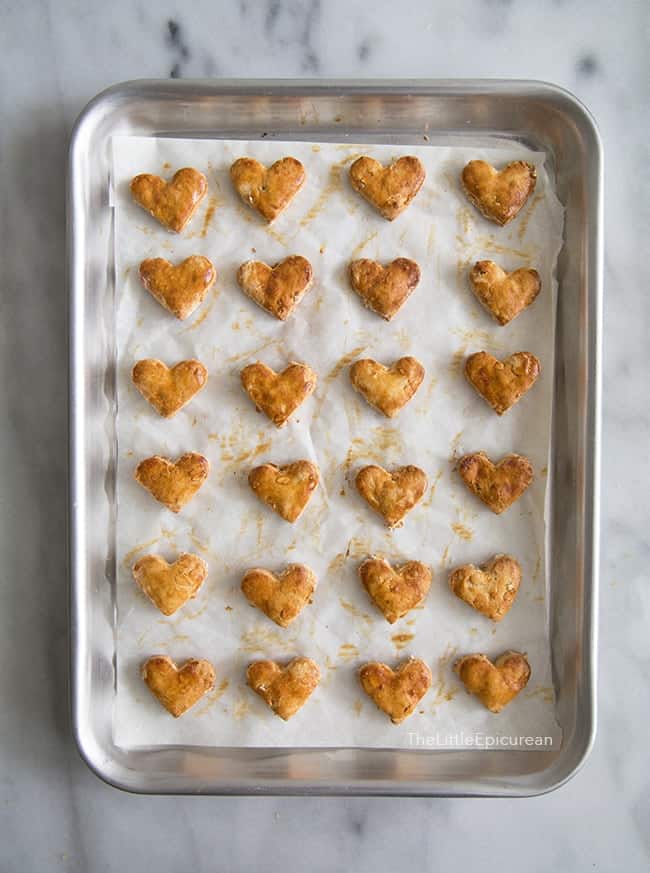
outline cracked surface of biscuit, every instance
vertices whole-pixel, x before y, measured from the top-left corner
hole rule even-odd
[[[372,509],[383,517],[388,527],[394,527],[400,524],[406,515],[421,499],[427,489],[427,476],[419,467],[409,465],[397,468],[390,472],[377,465],[369,465],[359,470],[355,481],[357,489]]]
[[[306,702],[320,682],[320,669],[314,661],[305,657],[296,657],[283,668],[271,660],[262,660],[251,663],[247,670],[247,684],[263,699],[276,715],[286,721],[296,714]]]
[[[291,362],[281,373],[276,373],[273,369],[259,361],[245,367],[241,373],[241,382],[243,387],[259,411],[260,409],[279,429],[287,423],[291,416],[314,391],[317,384],[317,373],[304,363]]]
[[[449,586],[453,593],[467,604],[493,621],[501,621],[510,609],[517,595],[521,581],[521,568],[518,562],[509,555],[500,554],[495,556],[482,565],[466,564],[456,568],[449,577]]]
[[[134,474],[136,481],[141,485],[159,502],[165,505],[174,513],[178,513],[199,490],[208,476],[210,465],[208,459],[197,453],[190,452],[183,455],[175,461],[159,456],[152,456],[139,463]]]
[[[388,622],[392,624],[404,616],[423,601],[430,588],[432,576],[430,567],[418,561],[409,561],[395,568],[384,558],[370,556],[359,567],[359,576],[362,584],[377,607],[381,611]]]
[[[299,460],[280,467],[267,463],[254,468],[250,471],[248,479],[250,486],[258,498],[272,509],[286,521],[292,523],[298,519],[304,510],[319,482],[319,471],[316,465],[306,460]]]
[[[349,371],[352,384],[370,405],[389,418],[395,417],[398,413],[412,398],[422,383],[426,371],[417,359],[407,356],[399,359],[387,367],[372,359],[361,359],[352,364]]]
[[[426,175],[424,167],[419,159],[413,156],[404,156],[392,162],[389,166],[385,167],[378,161],[368,156],[361,156],[351,165],[349,174],[352,187],[377,209],[384,218],[391,221],[404,211],[422,187]]]
[[[414,658],[408,658],[394,671],[386,664],[379,662],[368,662],[359,669],[359,679],[365,693],[373,700],[377,707],[389,716],[394,724],[399,724],[411,715],[419,702],[432,685],[432,675],[429,667],[424,661]]]
[[[364,305],[389,322],[398,312],[420,281],[420,269],[417,263],[407,258],[397,258],[385,266],[371,259],[359,259],[350,263],[349,271],[351,286],[359,296]]]
[[[477,392],[494,410],[498,415],[502,415],[521,399],[532,387],[540,374],[541,366],[536,356],[528,352],[517,352],[500,361],[485,350],[468,356],[465,365],[465,374],[467,379]]]
[[[461,175],[462,186],[470,202],[488,219],[502,226],[514,219],[526,202],[536,185],[536,170],[533,164],[522,161],[512,161],[499,171],[487,162],[480,160],[472,160],[464,168]]]
[[[254,568],[247,571],[241,582],[241,589],[250,604],[263,612],[273,621],[281,627],[287,627],[302,611],[305,606],[310,603],[316,586],[316,576],[310,568],[302,564],[290,564],[278,576],[267,569]]]
[[[261,261],[247,261],[240,266],[237,273],[237,281],[244,293],[262,308],[280,320],[285,321],[291,314],[302,298],[311,287],[313,279],[313,272],[310,262],[304,257],[292,254],[272,267]]]
[[[268,168],[258,161],[248,157],[243,157],[234,162],[230,169],[231,180],[238,194],[245,203],[255,209],[266,221],[271,222],[284,211],[303,185],[306,178],[304,167],[301,162],[292,157],[285,157],[277,161]]]
[[[171,715],[178,718],[194,705],[209,691],[215,686],[215,672],[211,663],[204,659],[189,659],[179,668],[167,655],[153,655],[142,665],[141,674],[144,681],[152,693]]]
[[[133,566],[132,573],[135,581],[143,592],[164,615],[172,615],[190,599],[194,598],[207,576],[207,565],[198,555],[183,553],[171,564],[160,556],[152,554],[141,557]]]
[[[533,468],[529,458],[513,453],[508,454],[495,465],[483,451],[467,454],[460,458],[458,464],[458,472],[469,489],[478,497],[496,514],[500,514],[511,506],[524,492],[533,480]]]
[[[207,181],[204,175],[196,169],[190,167],[179,169],[168,183],[157,175],[141,174],[136,176],[131,180],[130,189],[135,201],[165,227],[173,232],[180,233],[191,219],[207,191]]]
[[[206,384],[208,373],[207,368],[198,360],[192,359],[179,362],[172,367],[157,359],[142,359],[135,364],[132,371],[132,381],[142,395],[158,412],[162,417],[171,418],[193,398]]]
[[[511,650],[504,653],[493,662],[485,654],[469,654],[456,661],[454,668],[469,693],[475,695],[487,709],[494,713],[498,713],[513,700],[528,683],[531,673],[530,666],[524,654]]]
[[[521,268],[508,273],[493,261],[484,260],[476,262],[469,274],[471,285],[478,300],[499,324],[506,325],[535,301],[541,289],[541,281],[538,273],[535,269]]]
[[[216,279],[216,272],[211,262],[205,256],[193,255],[176,265],[163,258],[146,259],[140,263],[139,272],[141,282],[150,294],[166,309],[180,320],[188,318],[203,301]]]

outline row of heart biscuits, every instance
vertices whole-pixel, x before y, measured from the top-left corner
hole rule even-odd
[[[499,171],[483,160],[472,160],[461,171],[461,185],[470,202],[487,218],[502,226],[514,219],[536,187],[536,171],[533,165],[523,161],[513,161]],[[352,163],[349,170],[350,183],[385,219],[392,221],[406,209],[423,185],[426,174],[422,162],[415,156],[402,156],[386,167],[371,157],[361,156]],[[267,222],[271,222],[287,208],[306,180],[305,168],[297,158],[287,156],[267,167],[251,157],[238,158],[231,166],[230,175],[234,188],[244,202],[259,213]],[[207,178],[195,168],[187,167],[177,171],[168,183],[157,175],[140,174],[133,178],[130,185],[133,199],[171,232],[182,232],[208,191]]]
[[[410,716],[432,685],[432,675],[429,667],[421,658],[409,657],[394,670],[383,662],[366,662],[357,673],[363,690],[394,724],[399,724]],[[488,710],[497,714],[513,700],[529,681],[531,669],[525,654],[510,650],[492,661],[485,655],[478,653],[465,655],[455,662],[454,669],[469,693],[475,695]],[[286,721],[299,711],[317,687],[321,677],[319,665],[308,657],[298,656],[283,666],[272,660],[260,660],[250,663],[246,672],[246,682],[279,717]],[[181,716],[215,686],[216,674],[213,665],[206,659],[190,659],[179,668],[167,655],[153,655],[142,665],[141,674],[150,691],[175,718]]]

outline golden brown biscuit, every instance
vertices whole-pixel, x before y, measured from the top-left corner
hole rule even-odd
[[[398,468],[391,473],[376,465],[368,465],[359,471],[355,479],[357,490],[373,510],[382,516],[389,527],[396,527],[411,509],[419,502],[427,489],[427,476],[419,467],[410,465]]]
[[[533,480],[533,468],[528,458],[512,453],[505,456],[495,465],[483,451],[468,454],[460,458],[458,465],[459,474],[469,489],[474,493],[496,514],[502,513],[523,494]]]
[[[418,703],[431,687],[432,677],[430,669],[424,661],[414,658],[408,658],[394,671],[382,662],[370,662],[363,665],[359,671],[360,682],[364,691],[382,711],[386,713],[394,724],[399,724],[411,715]]]
[[[507,324],[534,302],[541,289],[541,281],[538,273],[535,269],[521,268],[508,273],[492,260],[477,261],[470,273],[470,279],[475,295],[481,303],[502,326]]]
[[[155,408],[162,417],[171,418],[197,394],[206,384],[208,373],[207,369],[200,361],[193,359],[182,361],[170,368],[158,359],[143,359],[136,363],[132,371],[132,381],[145,399]]]
[[[285,321],[312,285],[313,273],[310,262],[302,256],[292,255],[271,267],[260,261],[247,261],[240,266],[237,275],[237,280],[244,293],[261,307],[280,320]]]
[[[276,373],[273,369],[259,361],[246,367],[241,371],[241,384],[257,407],[279,428],[283,427],[299,406],[312,394],[317,384],[317,374],[306,364],[292,362],[280,373]]]
[[[360,580],[371,598],[388,622],[392,624],[420,604],[427,594],[431,585],[432,575],[430,567],[418,561],[409,561],[396,568],[383,558],[371,557],[362,562],[359,568]]]
[[[541,370],[540,361],[530,352],[517,352],[500,361],[485,350],[471,355],[465,361],[465,376],[475,389],[498,415],[502,415],[516,403],[534,384]]]
[[[149,658],[143,665],[141,671],[143,680],[160,703],[176,718],[182,715],[199,701],[202,696],[214,687],[215,679],[215,672],[211,663],[203,659],[189,659],[179,669],[167,655],[156,655]]]
[[[248,479],[250,486],[260,500],[265,503],[285,520],[292,523],[299,518],[310,499],[319,482],[319,471],[317,465],[305,460],[298,461],[279,467],[273,464],[264,464],[251,470]]]
[[[363,155],[351,165],[349,174],[352,187],[377,209],[385,219],[392,221],[407,207],[420,190],[426,175],[424,167],[417,157],[405,156],[398,159],[385,168],[377,160]]]
[[[499,713],[527,684],[531,674],[531,669],[525,655],[515,651],[506,651],[493,663],[483,654],[473,654],[465,656],[456,661],[454,668],[469,693],[476,696],[490,712]]]
[[[247,683],[251,689],[255,691],[279,717],[286,721],[299,711],[319,684],[320,678],[320,669],[314,661],[305,657],[296,657],[283,668],[272,660],[262,660],[251,663],[247,670]]]
[[[521,583],[521,566],[512,556],[500,554],[478,567],[473,564],[462,565],[454,570],[449,577],[449,585],[454,594],[478,611],[494,621],[500,621],[507,613],[513,604]]]
[[[149,174],[140,174],[133,178],[130,186],[133,199],[164,226],[174,232],[180,233],[192,217],[207,191],[207,181],[204,175],[194,168],[184,168],[177,171],[168,183],[158,176]]]
[[[164,615],[172,615],[190,599],[194,598],[207,576],[207,564],[198,555],[183,553],[171,564],[158,555],[146,555],[139,559],[131,569],[134,579],[144,593]]]
[[[244,202],[259,212],[268,222],[272,222],[288,205],[304,184],[306,176],[302,163],[293,157],[286,157],[279,160],[267,169],[263,164],[252,158],[245,157],[239,159],[232,164],[230,173],[233,185]]]
[[[176,265],[163,258],[146,259],[140,264],[139,273],[142,284],[161,305],[180,320],[184,320],[192,314],[205,298],[216,279],[216,272],[211,262],[203,256],[193,255]]]
[[[149,457],[138,464],[134,473],[136,481],[152,494],[154,498],[175,513],[179,512],[201,487],[207,478],[210,467],[209,461],[203,456],[197,453],[186,453],[174,462],[159,456]]]
[[[399,359],[388,367],[372,359],[362,359],[355,362],[350,368],[350,379],[355,389],[362,394],[369,404],[389,418],[395,417],[400,410],[410,401],[423,381],[425,369],[417,359],[407,356]]]
[[[296,618],[311,600],[317,582],[316,575],[307,566],[300,564],[291,564],[278,575],[264,569],[255,568],[247,571],[241,582],[241,589],[251,605],[257,607],[279,626],[286,627]]]
[[[464,167],[461,177],[462,185],[469,200],[485,217],[502,226],[514,219],[526,202],[536,185],[536,169],[532,164],[522,161],[515,161],[508,164],[499,172],[490,164],[481,160],[472,160]]]
[[[350,279],[352,287],[361,299],[364,305],[388,321],[394,317],[420,281],[420,270],[417,262],[404,258],[399,258],[394,260],[385,267],[373,260],[363,259],[353,261],[350,265]]]

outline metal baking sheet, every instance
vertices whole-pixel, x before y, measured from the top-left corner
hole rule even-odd
[[[72,142],[70,167],[71,395],[73,709],[77,741],[84,757],[103,778],[131,790],[162,792],[374,793],[383,794],[529,794],[551,789],[573,773],[589,749],[594,729],[593,645],[596,573],[601,191],[600,148],[595,128],[586,112],[566,92],[532,83],[291,83],[181,83],[135,83],[115,88],[93,101],[79,120]],[[565,736],[560,750],[540,752],[350,749],[278,750],[175,747],[117,748],[111,731],[115,681],[115,340],[111,210],[107,209],[110,170],[109,143],[115,133],[184,137],[366,142],[399,144],[490,145],[511,138],[549,154],[558,192],[566,208],[566,243],[559,263],[552,463],[549,469],[551,584],[550,624],[558,718]]]

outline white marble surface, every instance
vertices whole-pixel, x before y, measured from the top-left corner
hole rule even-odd
[[[647,580],[650,502],[646,340],[650,319],[644,251],[648,234],[648,4],[597,0],[466,0],[368,4],[352,0],[201,2],[13,2],[0,1],[0,186],[1,344],[2,365],[0,459],[3,469],[0,598],[0,688],[0,871],[23,873],[34,871],[228,871],[264,869],[384,871],[433,869],[483,871],[642,871],[650,864],[648,756],[648,697],[650,596]],[[64,243],[64,166],[67,136],[74,118],[89,98],[112,82],[139,77],[162,77],[179,76],[335,76],[526,77],[554,81],[574,91],[593,110],[603,134],[606,156],[606,262],[602,576],[600,651],[600,727],[595,749],[581,773],[558,793],[530,800],[200,799],[152,798],[123,795],[99,782],[80,761],[70,740],[66,693],[66,572],[64,502],[66,476],[66,369]]]

